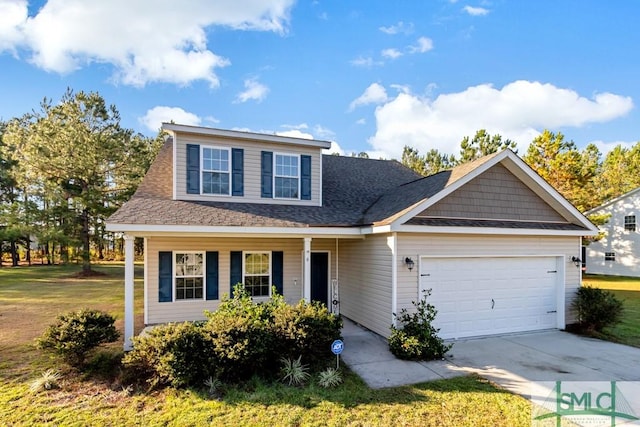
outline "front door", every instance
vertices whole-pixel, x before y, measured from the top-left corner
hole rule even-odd
[[[326,305],[328,304],[328,276],[329,254],[326,252],[311,252],[311,300],[321,302]]]

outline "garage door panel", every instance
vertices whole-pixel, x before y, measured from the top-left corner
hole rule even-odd
[[[556,295],[557,284],[556,257],[450,258],[430,258],[422,257],[421,262],[421,275],[420,289],[432,289],[430,303],[434,305],[438,311],[434,326],[441,328],[440,335],[444,338],[456,338],[554,328],[557,324]]]

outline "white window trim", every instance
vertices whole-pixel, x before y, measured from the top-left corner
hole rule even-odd
[[[604,255],[604,261],[607,262],[616,262],[616,252],[605,252]]]
[[[272,265],[272,251],[251,250],[253,251],[242,251],[242,282],[246,289],[245,275],[246,273],[245,265],[246,255],[249,254],[269,254],[269,287],[267,296],[250,296],[255,301],[265,301],[270,299],[272,295],[273,278]],[[263,276],[261,275],[249,275],[249,277],[258,276]]]
[[[627,215],[624,215],[623,220],[623,227],[625,232],[637,231],[637,218],[635,214],[631,214]],[[628,224],[633,224],[634,228],[632,230],[627,228]],[[633,218],[633,222],[630,221],[627,223],[627,218]]]
[[[206,251],[181,250],[177,250],[172,252],[172,298],[173,302],[182,303],[187,303],[195,301],[202,301],[206,300],[206,285],[207,287],[206,278]],[[202,298],[182,299],[177,299],[177,291],[176,280],[178,277],[176,273],[176,254],[201,254],[203,262],[202,276],[203,282],[203,291]],[[179,276],[182,277],[201,277],[199,276]]]
[[[301,200],[301,155],[293,153],[277,152],[273,152],[273,163],[272,167],[273,173],[273,198],[281,200]],[[276,197],[276,178],[294,178],[290,176],[281,176],[277,175],[276,170],[276,162],[277,156],[297,157],[297,166],[298,174],[296,178],[298,183],[297,194],[297,198],[281,197]]]
[[[230,147],[223,147],[207,145],[201,145],[200,148],[200,194],[204,196],[210,196],[215,197],[219,196],[226,197],[230,197],[232,189],[232,155]],[[227,173],[229,177],[229,189],[228,193],[203,193],[203,181],[204,183],[203,174],[204,172],[210,172]],[[204,165],[204,149],[211,149],[223,151],[226,151],[228,155],[228,171],[205,170]]]

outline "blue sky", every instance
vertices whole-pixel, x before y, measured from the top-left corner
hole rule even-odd
[[[482,128],[518,142],[522,154],[533,138],[545,128],[564,134],[581,148],[594,141],[604,153],[616,144],[632,145],[640,139],[640,118],[637,105],[640,101],[640,31],[637,26],[640,1],[569,0],[565,1],[439,0],[296,1],[292,0],[165,1],[147,0],[52,0],[46,1],[0,0],[0,119],[7,120],[36,109],[44,96],[58,101],[66,89],[96,91],[120,110],[123,125],[153,136],[162,121],[308,137],[336,142],[333,149],[346,153],[366,151],[375,157],[399,158],[405,144],[424,152],[432,147],[449,154],[458,151],[460,139]]]

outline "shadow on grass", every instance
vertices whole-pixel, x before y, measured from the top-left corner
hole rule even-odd
[[[486,380],[474,375],[399,387],[379,389],[371,389],[354,373],[343,367],[343,383],[338,386],[330,388],[323,388],[314,381],[303,387],[294,387],[277,382],[270,382],[256,378],[244,384],[235,386],[223,386],[221,397],[211,396],[203,389],[189,389],[201,399],[206,400],[218,398],[222,403],[233,406],[241,406],[248,403],[269,406],[285,404],[292,405],[307,409],[312,409],[324,402],[330,402],[346,409],[353,408],[363,405],[391,405],[395,404],[406,405],[422,402],[430,402],[433,394],[441,395],[443,393],[461,397],[468,393],[486,393],[511,394],[506,391],[495,387]]]

